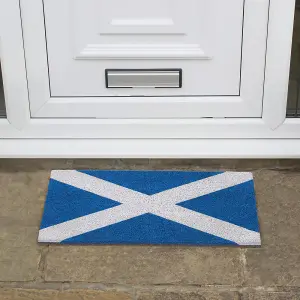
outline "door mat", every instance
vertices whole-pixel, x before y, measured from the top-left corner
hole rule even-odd
[[[196,172],[174,171],[124,171],[70,170],[53,170],[51,174],[45,206],[38,238],[38,242],[74,244],[161,244],[214,245],[261,245],[252,173],[240,172]]]

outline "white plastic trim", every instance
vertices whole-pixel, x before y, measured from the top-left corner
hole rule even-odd
[[[263,158],[300,158],[300,140],[295,140],[289,139],[284,141],[271,139],[267,140],[239,140],[235,139],[213,140],[181,140],[177,139],[167,140],[132,139],[124,140],[100,140],[78,139],[74,140],[44,139],[31,139],[27,140],[15,139],[10,140],[0,140],[0,157],[5,157],[16,158],[20,157],[29,158],[130,158]]]

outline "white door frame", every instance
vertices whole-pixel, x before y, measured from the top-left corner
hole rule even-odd
[[[263,114],[261,119],[142,119],[31,119],[30,114],[27,87],[19,4],[19,0],[0,0],[0,48],[7,112],[7,119],[0,119],[0,156],[7,157],[300,157],[300,119],[285,119],[289,72],[290,56],[292,37],[295,0],[270,0],[266,69],[264,92]]]

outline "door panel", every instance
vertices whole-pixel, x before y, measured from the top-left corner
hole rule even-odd
[[[31,115],[32,118],[84,118],[125,119],[210,118],[261,118],[262,112],[266,46],[268,28],[269,0],[172,0],[151,1],[116,0],[20,0]],[[105,86],[105,69],[126,69],[131,78],[124,81],[119,72],[110,72],[118,77],[110,81],[111,89]],[[131,80],[135,81],[137,88],[116,88],[122,81],[126,87]],[[149,69],[154,69],[166,81],[162,85]],[[145,79],[141,79],[131,70],[141,70]],[[173,75],[179,72],[182,76],[174,78],[163,68],[168,69]],[[151,86],[162,86],[155,89]]]
[[[151,0],[44,0],[45,21],[48,53],[51,95],[56,97],[85,96],[174,96],[199,95],[203,96],[220,95],[239,95],[243,21],[244,0]],[[105,69],[182,69],[182,89],[149,88],[119,89],[107,89],[105,85]]]

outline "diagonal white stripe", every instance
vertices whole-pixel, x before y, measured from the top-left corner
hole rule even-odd
[[[135,206],[130,206],[125,204],[102,211],[91,214],[52,226],[40,230],[38,240],[40,242],[59,242],[72,237],[121,222],[146,213],[151,213],[164,218],[184,225],[234,242],[240,245],[260,245],[260,234],[242,227],[230,223],[175,205],[163,207],[161,210],[156,206],[150,209],[147,207],[143,210],[139,205]]]
[[[75,170],[55,170],[51,172],[51,178],[63,183],[73,186],[78,188],[92,193],[121,203],[131,203],[140,199],[148,198],[149,196],[144,194],[110,182],[89,175],[84,173],[79,172]]]
[[[244,172],[236,173],[238,172],[225,172],[220,174],[203,179],[168,190],[161,192],[151,196],[152,200],[158,201],[163,203],[174,204],[193,199],[202,196],[243,183],[253,180],[253,176],[252,173]]]
[[[166,201],[166,203],[178,203],[215,192],[227,188],[249,181],[253,179],[253,175],[248,172],[226,172],[200,180],[174,188],[149,196],[139,192],[86,174],[77,171],[63,170],[52,171],[51,178],[66,184],[71,185],[94,194],[111,199],[121,203],[132,203],[133,200],[144,199],[151,197],[152,200],[161,202]]]
[[[57,243],[69,238],[114,224],[130,219],[148,212],[148,209],[144,209],[138,206],[133,205],[129,206],[125,204],[81,217],[55,225],[39,230],[38,242],[52,242]]]
[[[222,238],[236,243],[240,245],[261,245],[259,232],[252,231],[247,229],[228,222],[217,219],[210,216],[199,213],[194,211],[188,210],[182,207],[175,205],[170,206],[168,205],[162,210],[156,210],[151,212],[159,216],[176,222],[187,226]]]

